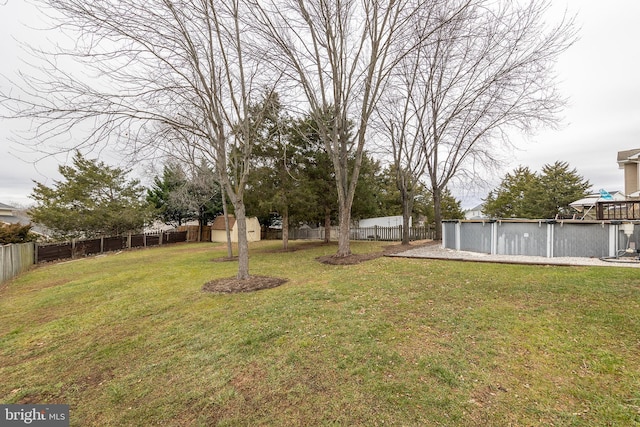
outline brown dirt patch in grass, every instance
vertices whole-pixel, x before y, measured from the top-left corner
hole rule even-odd
[[[231,293],[250,292],[277,287],[287,282],[287,279],[272,277],[255,275],[243,280],[235,278],[224,278],[211,281],[205,284],[202,289],[203,292],[218,293]]]
[[[32,394],[28,394],[18,400],[16,404],[40,404],[43,402],[54,403],[51,396],[47,394],[41,394],[36,393]]]
[[[231,383],[235,389],[240,391],[247,401],[255,397],[255,390],[267,382],[267,373],[259,366],[257,362],[252,362],[242,370],[238,370],[238,371],[231,380]]]
[[[42,284],[38,283],[34,285],[28,284],[30,285],[21,286],[21,291],[39,291],[48,288],[65,285],[71,281],[70,279],[61,279]],[[0,285],[0,294],[1,294],[8,289],[10,283],[17,278],[13,278],[6,281]]]
[[[337,265],[353,265],[379,258],[383,256],[389,255],[402,252],[435,243],[432,240],[418,241],[408,245],[398,244],[394,245],[384,246],[382,251],[362,254],[354,254],[344,257],[339,257],[335,255],[329,255],[316,258],[316,260],[324,264]]]

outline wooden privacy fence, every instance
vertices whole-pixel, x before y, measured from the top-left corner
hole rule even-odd
[[[74,240],[70,242],[47,244],[28,243],[18,244],[0,245],[0,284],[27,270],[31,266],[36,263],[79,257],[107,252],[134,248],[156,246],[164,244],[187,242],[187,231],[182,232],[166,232],[158,234],[140,234],[112,237],[104,237],[96,239],[80,240]]]
[[[23,243],[21,244],[16,244],[0,245],[0,284],[12,278],[25,271],[34,264],[34,259],[35,243]]]
[[[181,232],[165,232],[157,234],[140,234],[92,239],[84,240],[72,240],[71,242],[37,245],[35,257],[37,263],[79,257],[113,251],[135,248],[155,246],[171,243],[187,242],[187,231]]]
[[[212,226],[188,225],[190,226],[182,226],[178,227],[178,232],[187,232],[186,241],[189,242],[211,242]]]

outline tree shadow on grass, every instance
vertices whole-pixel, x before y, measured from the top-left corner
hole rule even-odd
[[[253,275],[246,279],[228,278],[216,279],[205,284],[202,289],[203,292],[214,293],[232,293],[251,292],[266,289],[274,288],[280,286],[288,281],[288,279],[255,275]]]
[[[238,260],[238,256],[230,256],[232,257],[224,256],[226,257],[221,257],[212,259],[212,262],[227,262],[236,261]]]
[[[322,263],[332,265],[355,265],[367,261],[379,258],[384,256],[402,252],[431,244],[435,244],[435,242],[430,240],[426,241],[418,241],[408,245],[399,244],[384,246],[382,251],[362,254],[352,254],[344,257],[340,257],[335,255],[327,255],[316,258],[316,260]]]

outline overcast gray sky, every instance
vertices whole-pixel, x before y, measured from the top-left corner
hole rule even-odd
[[[618,151],[640,147],[640,38],[640,26],[636,23],[640,12],[640,1],[636,0],[554,0],[555,11],[562,14],[565,6],[573,13],[578,13],[577,21],[580,28],[580,40],[559,60],[558,69],[561,92],[570,99],[570,104],[564,112],[564,119],[560,130],[541,129],[532,139],[514,138],[518,147],[513,159],[504,169],[503,173],[522,165],[537,171],[545,164],[551,164],[558,160],[567,162],[592,183],[594,189],[623,190],[622,171],[617,168],[616,155]],[[34,180],[51,185],[53,179],[58,179],[57,167],[66,157],[47,159],[32,165],[33,155],[26,155],[19,145],[10,141],[10,137],[19,127],[20,123],[0,119],[0,203],[27,205],[32,202],[28,197],[32,190]],[[21,52],[18,41],[36,42],[45,35],[28,27],[38,25],[32,8],[22,0],[0,0],[0,74],[10,75],[22,69]],[[463,200],[463,208],[469,208],[486,196],[487,188],[468,194],[453,194]]]

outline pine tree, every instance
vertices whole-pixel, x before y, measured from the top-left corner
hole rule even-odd
[[[533,172],[527,167],[520,166],[511,173],[506,174],[499,187],[491,191],[484,201],[483,213],[488,216],[498,218],[508,218],[549,219],[554,218],[558,215],[566,215],[570,210],[569,203],[584,197],[592,185],[578,174],[576,169],[570,170],[568,163],[558,161],[553,164],[544,165],[540,174]]]
[[[114,168],[96,160],[86,159],[80,152],[76,152],[71,166],[59,166],[59,171],[64,180],[56,181],[51,188],[37,181],[31,197],[36,201],[36,206],[29,211],[32,221],[41,224],[54,231],[57,237],[67,238],[118,235],[125,232],[141,230],[151,217],[152,207],[144,198],[144,188],[140,186],[138,180],[127,181],[128,171],[120,168]]]

